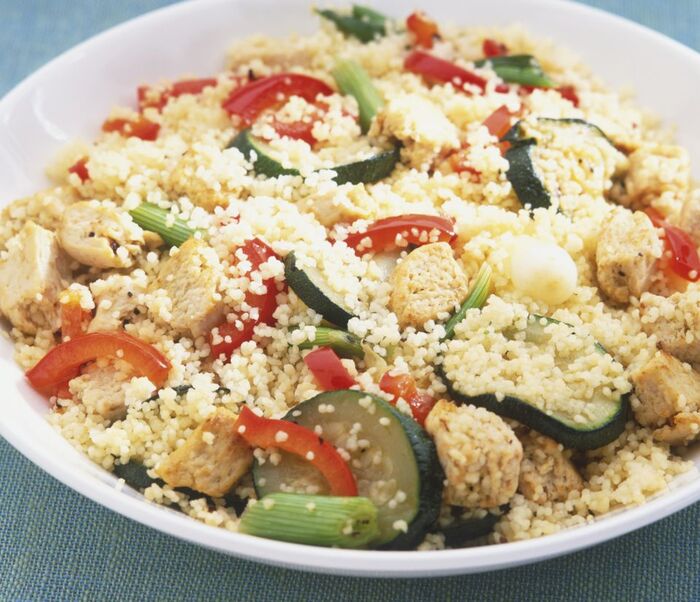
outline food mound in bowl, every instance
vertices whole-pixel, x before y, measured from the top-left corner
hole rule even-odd
[[[542,536],[645,501],[692,468],[681,453],[700,433],[700,259],[700,190],[691,186],[688,156],[654,120],[548,42],[529,38],[521,29],[453,28],[417,11],[401,22],[359,5],[347,11],[319,10],[321,29],[312,36],[272,39],[258,36],[237,42],[219,76],[142,85],[131,108],[114,108],[93,144],[73,143],[49,169],[56,187],[11,204],[3,211],[0,309],[11,324],[17,360],[51,408],[47,419],[68,441],[149,500],[230,531],[313,545],[378,549],[436,549],[496,543]]]

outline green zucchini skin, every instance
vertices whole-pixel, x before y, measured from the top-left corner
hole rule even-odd
[[[389,176],[393,171],[400,158],[400,147],[396,146],[391,149],[381,152],[367,159],[335,167],[333,169],[336,173],[335,180],[338,185],[349,183],[353,184],[366,183],[375,183]]]
[[[332,168],[336,173],[334,179],[338,185],[345,184],[375,183],[389,176],[393,171],[400,159],[400,148],[398,145],[390,149],[380,152],[370,158],[338,166]],[[246,129],[239,132],[226,148],[237,148],[247,160],[252,161],[255,172],[271,178],[287,175],[297,176],[301,173],[296,168],[286,168],[267,154],[262,144],[251,135],[250,130]],[[251,160],[254,152],[255,160]]]
[[[501,139],[510,143],[510,148],[506,151],[505,156],[509,163],[506,175],[522,205],[530,205],[531,209],[550,207],[552,203],[550,194],[537,174],[531,155],[534,146],[538,144],[537,138],[523,136],[522,121],[517,121]],[[614,148],[614,144],[601,128],[580,118],[537,118],[537,122],[548,127],[560,127],[583,126],[593,135],[602,137]]]
[[[418,512],[414,519],[409,525],[408,531],[399,535],[392,541],[384,545],[379,549],[391,550],[412,549],[420,543],[428,530],[435,524],[439,515],[442,498],[445,475],[437,455],[435,445],[424,429],[419,426],[413,419],[404,415],[385,402],[383,402],[387,407],[399,420],[404,428],[413,449],[420,476],[420,494]]]
[[[501,514],[488,513],[485,517],[480,518],[458,519],[452,524],[440,530],[445,535],[445,544],[451,547],[461,547],[466,543],[474,539],[485,536],[492,532],[495,526],[507,511],[508,507],[507,505],[502,509]]]
[[[513,396],[505,396],[500,402],[493,393],[486,393],[474,396],[466,395],[459,391],[446,376],[441,365],[437,372],[446,387],[451,398],[461,404],[471,404],[482,407],[503,417],[514,419],[540,433],[550,437],[568,448],[579,450],[587,450],[599,448],[612,442],[623,432],[630,415],[629,394],[621,396],[617,412],[604,424],[591,428],[574,428],[545,413],[523,400]]]
[[[504,157],[510,162],[506,175],[520,201],[524,206],[529,205],[531,209],[542,208],[549,208],[551,204],[551,197],[535,170],[531,154],[534,144],[530,143],[513,144],[506,152]]]
[[[283,175],[300,175],[300,172],[296,169],[284,167],[264,152],[259,142],[254,139],[250,133],[250,130],[246,129],[241,131],[229,144],[227,148],[237,148],[244,156],[247,160],[252,161],[255,172],[272,178]],[[252,160],[252,153],[255,152],[255,161]]]
[[[409,458],[410,452],[392,460],[394,466],[408,466],[408,462],[415,461],[415,469],[418,480],[418,495],[413,504],[415,513],[409,523],[407,532],[398,532],[391,540],[382,539],[369,546],[381,550],[395,550],[412,549],[421,542],[427,532],[433,529],[439,515],[442,497],[444,475],[433,441],[413,419],[403,415],[383,399],[364,392],[352,390],[342,390],[322,393],[292,408],[283,419],[309,427],[309,414],[305,422],[303,415],[306,406],[307,411],[313,412],[320,403],[336,406],[336,412],[327,415],[329,421],[338,420],[338,414],[343,412],[338,404],[344,404],[346,409],[365,397],[371,397],[376,407],[376,412],[370,416],[364,409],[358,411],[358,422],[366,421],[368,415],[375,421],[381,416],[389,417],[394,425],[384,428],[401,429],[407,440],[414,457]],[[280,470],[268,463],[262,464],[256,462],[253,473],[256,491],[260,497],[274,492],[272,484],[279,481],[274,475],[274,471]],[[318,418],[313,418],[313,424],[317,423]],[[298,462],[293,470],[299,470]]]
[[[347,329],[348,322],[355,316],[346,309],[331,300],[323,291],[318,284],[314,283],[308,275],[297,266],[295,255],[291,251],[284,260],[285,270],[285,278],[288,285],[306,305],[323,316],[327,320],[337,326]]]

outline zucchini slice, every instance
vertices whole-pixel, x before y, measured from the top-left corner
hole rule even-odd
[[[555,134],[557,128],[578,128],[581,136],[600,137],[614,147],[613,143],[599,127],[582,119],[574,118],[555,119],[551,118],[537,118],[535,122],[539,135],[529,135],[522,120],[516,122],[501,140],[511,143],[504,157],[510,162],[506,175],[523,207],[529,205],[531,209],[551,207],[552,202],[551,193],[547,189],[537,168],[533,154],[537,146],[547,146],[547,139]]]
[[[407,549],[416,545],[433,525],[438,517],[441,501],[444,476],[432,441],[421,427],[410,418],[403,415],[382,399],[360,391],[341,390],[320,394],[294,407],[285,418],[308,428],[317,430],[324,439],[346,450],[350,455],[350,466],[357,480],[360,495],[368,497],[378,506],[378,523],[380,534],[371,546],[389,549]],[[328,494],[327,486],[322,476],[310,463],[289,454],[280,454],[282,459],[277,463],[256,461],[253,471],[256,493],[261,497],[278,491],[304,493]]]
[[[488,512],[484,516],[478,517],[473,515],[473,512],[466,511],[462,508],[456,507],[451,507],[451,511],[454,521],[448,525],[439,530],[444,534],[446,546],[455,547],[463,547],[470,541],[487,535],[492,532],[497,523],[507,511],[509,505],[505,505],[497,510]]]
[[[344,305],[342,301],[335,293],[331,292],[325,282],[323,277],[317,270],[310,268],[301,269],[297,265],[295,254],[291,251],[285,259],[285,278],[288,285],[308,307],[319,313],[324,319],[346,330],[349,320],[355,316]]]
[[[331,168],[337,173],[334,179],[339,185],[347,183],[356,184],[377,182],[391,174],[400,158],[400,148],[396,146],[390,149],[382,151],[371,157]],[[297,168],[287,168],[272,157],[272,151],[268,145],[251,134],[250,129],[241,131],[229,144],[228,148],[237,147],[245,157],[252,162],[256,173],[272,178],[284,175],[301,175]]]
[[[630,410],[628,393],[613,396],[604,393],[606,388],[615,389],[611,382],[596,386],[588,399],[577,402],[572,397],[572,406],[545,410],[543,399],[524,399],[514,394],[498,395],[493,392],[476,393],[472,391],[465,391],[455,379],[456,375],[454,365],[451,370],[452,378],[448,376],[444,361],[449,355],[449,347],[437,371],[446,386],[451,397],[457,402],[478,405],[502,416],[514,419],[537,431],[554,439],[568,448],[583,450],[599,448],[615,440],[624,430]],[[501,332],[505,339],[519,339],[538,347],[545,345],[551,335],[546,330],[547,326],[554,324],[566,324],[556,320],[536,315],[530,315],[524,332],[508,328]],[[571,367],[568,359],[558,364],[556,355],[552,354],[555,369],[565,375],[567,370],[577,370],[581,368]],[[609,355],[599,343],[594,342],[592,351],[601,355]],[[521,377],[515,376],[513,381],[516,386]],[[586,416],[580,414],[581,408],[585,408]],[[506,356],[512,355],[513,351],[505,351]],[[550,353],[543,351],[540,356]]]

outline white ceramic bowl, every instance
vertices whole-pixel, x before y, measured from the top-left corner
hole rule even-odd
[[[105,115],[114,104],[132,104],[137,84],[185,74],[208,75],[221,69],[226,48],[234,38],[258,32],[274,35],[311,32],[317,25],[305,0],[198,0],[156,11],[107,31],[61,55],[21,83],[0,102],[0,199],[3,204],[47,185],[42,171],[49,158],[66,142],[77,137],[92,139]],[[70,487],[113,510],[156,529],[220,551],[269,563],[315,571],[360,575],[408,577],[478,572],[541,560],[593,545],[656,521],[700,499],[700,477],[695,477],[640,507],[609,516],[593,524],[535,540],[494,546],[436,552],[386,552],[338,550],[301,546],[235,534],[204,525],[165,508],[149,504],[132,492],[115,490],[115,478],[80,455],[43,421],[47,403],[29,388],[12,359],[11,344],[0,339],[0,375],[6,392],[0,398],[0,434],[32,461]],[[606,13],[561,0],[475,0],[460,3],[444,0],[425,2],[380,0],[375,6],[389,14],[404,15],[421,5],[437,18],[467,24],[504,25],[517,22],[574,50],[613,86],[633,86],[641,103],[659,113],[667,122],[680,124],[679,139],[690,151],[696,167],[700,164],[700,121],[696,91],[700,76],[700,55],[656,33]],[[700,467],[700,449],[689,454]]]

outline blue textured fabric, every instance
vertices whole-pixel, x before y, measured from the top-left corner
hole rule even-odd
[[[47,476],[0,439],[0,600],[321,600],[584,600],[679,601],[700,600],[700,503],[654,525],[592,549],[536,565],[481,575],[435,579],[405,580],[365,579],[316,575],[268,567],[208,551],[164,535],[103,509]],[[59,52],[104,29],[143,12],[170,3],[166,0],[122,0],[116,3],[91,0],[0,0],[0,94]],[[700,51],[700,0],[588,0],[588,3],[642,22]]]

